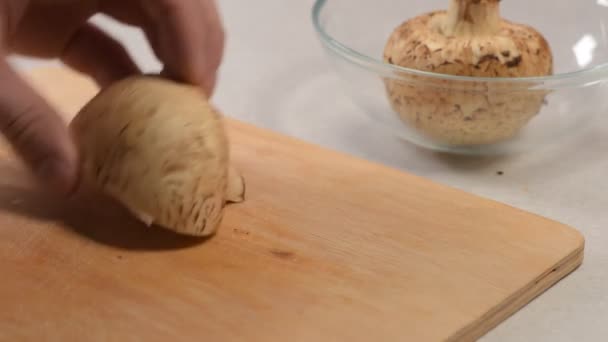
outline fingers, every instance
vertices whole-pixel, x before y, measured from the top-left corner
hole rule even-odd
[[[94,78],[99,85],[103,87],[115,81],[130,75],[136,74],[140,72],[137,66],[133,61],[124,47],[117,41],[92,24],[88,23],[82,26],[71,38],[69,42],[66,46],[61,57],[62,61],[74,69],[87,74]]]
[[[158,56],[164,63],[163,75],[194,84],[202,86],[205,92],[210,96],[215,86],[216,74],[222,60],[224,44],[224,34],[215,2],[211,0],[155,0],[153,1],[145,1],[146,11],[150,17],[152,22],[157,23],[155,27],[149,29],[153,35],[151,39],[153,47]]]
[[[141,0],[137,2],[129,2],[114,0],[106,0],[103,4],[102,10],[117,19],[127,23],[139,26],[144,30],[152,48],[158,58],[164,65],[163,75],[180,81],[200,86],[210,97],[215,87],[217,72],[223,58],[225,36],[221,20],[215,0]]]
[[[22,158],[34,172],[39,179],[52,188],[62,193],[70,193],[75,188],[77,179],[77,156],[76,149],[69,136],[66,126],[62,120],[45,101],[30,88],[10,67],[6,62],[2,61],[0,65],[0,89],[4,89],[0,94],[0,131],[8,140]]]

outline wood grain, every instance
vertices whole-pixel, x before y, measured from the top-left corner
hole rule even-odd
[[[145,228],[110,201],[87,197],[65,201],[45,195],[29,180],[20,165],[6,153],[0,163],[0,289],[0,341],[356,341],[469,341],[480,337],[582,263],[584,239],[577,231],[563,224],[389,168],[332,151],[233,120],[227,120],[235,163],[247,178],[247,202],[228,207],[224,223],[215,237],[205,240],[189,239],[156,229]],[[70,118],[96,90],[89,80],[62,69],[42,69],[28,75],[30,81]]]

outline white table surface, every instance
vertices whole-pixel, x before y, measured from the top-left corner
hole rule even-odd
[[[429,152],[401,142],[389,136],[371,121],[341,90],[340,82],[323,53],[314,33],[310,19],[311,0],[288,1],[284,0],[219,0],[228,38],[225,58],[214,100],[227,115],[315,143],[398,168],[458,188],[551,218],[578,228],[587,239],[584,265],[484,337],[484,341],[605,341],[608,336],[608,182],[605,178],[608,168],[608,115],[590,131],[575,138],[568,146],[499,159],[489,158],[474,161],[441,159]],[[95,19],[125,42],[138,63],[148,71],[158,70],[159,63],[152,55],[139,31],[114,25],[103,18]],[[16,60],[19,65],[32,66],[32,61]],[[497,175],[498,170],[505,172],[502,176]]]

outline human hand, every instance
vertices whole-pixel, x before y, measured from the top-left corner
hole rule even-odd
[[[164,65],[161,75],[180,81],[200,86],[205,93],[210,96],[215,85],[217,71],[223,57],[224,33],[215,0],[0,0],[0,49],[4,56],[14,53],[43,58],[59,58],[67,65],[90,76],[102,87],[118,79],[140,72],[122,45],[87,20],[96,13],[104,13],[123,23],[140,27],[144,32],[156,56]],[[3,59],[0,64],[0,130],[39,179],[54,189],[66,194],[74,190],[78,179],[77,151],[61,118],[42,97],[33,90]]]

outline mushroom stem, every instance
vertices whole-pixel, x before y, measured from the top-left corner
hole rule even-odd
[[[447,12],[446,19],[442,28],[442,33],[447,36],[467,36],[492,35],[499,31],[500,27],[500,21],[499,4],[500,0],[450,0],[450,6]]]

